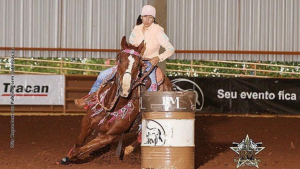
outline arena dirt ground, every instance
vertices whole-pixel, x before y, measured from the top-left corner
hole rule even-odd
[[[265,149],[256,156],[262,160],[258,168],[267,169],[295,169],[300,168],[300,118],[279,118],[237,117],[226,117],[196,116],[195,149],[195,168],[206,169],[217,169],[236,168],[233,158],[237,156],[230,148],[233,142],[240,142],[248,135],[255,142],[262,142]],[[10,138],[10,116],[0,116],[0,169],[40,169],[44,168],[63,169],[77,169],[81,168],[88,169],[140,169],[140,148],[132,154],[126,157],[123,161],[119,161],[115,156],[115,144],[107,151],[100,156],[87,163],[64,166],[56,165],[55,162],[65,156],[73,145],[75,139],[79,132],[81,116],[15,116],[15,148],[11,149],[9,146]],[[129,134],[125,138],[125,142],[127,143],[133,140],[134,136]],[[242,168],[256,168],[254,167],[239,167]]]

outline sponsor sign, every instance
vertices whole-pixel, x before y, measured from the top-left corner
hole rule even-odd
[[[199,77],[185,77],[188,79],[193,81],[200,86],[203,92],[205,102],[202,111],[200,112],[214,114],[281,114],[287,115],[300,114],[299,103],[300,105],[300,80],[296,79],[260,78],[243,78]],[[195,87],[191,84],[182,82],[175,84],[184,89],[192,89]],[[179,77],[170,77],[170,79],[175,79]]]
[[[14,75],[14,86],[11,86],[11,75],[0,75],[0,104],[5,105],[11,105],[11,91],[14,90],[14,105],[64,105],[65,93],[65,77],[62,75]]]

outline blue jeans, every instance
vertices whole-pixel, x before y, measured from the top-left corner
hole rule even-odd
[[[116,75],[113,74],[112,76],[112,72],[113,73],[116,68],[117,70],[117,66],[113,66],[113,67],[107,69],[99,73],[99,74],[96,81],[95,82],[92,87],[89,93],[90,94],[91,94],[97,91],[100,86],[104,80],[108,78],[111,74],[111,78],[107,80],[113,79],[112,78]]]
[[[156,68],[157,70],[156,66],[149,75],[149,77],[151,80],[151,85],[147,91],[157,91],[157,87],[156,74]],[[144,63],[148,66],[146,70],[147,71],[149,71],[152,66],[152,64],[148,61],[144,61]]]
[[[89,93],[90,94],[91,94],[97,91],[100,86],[104,80],[108,78],[111,75],[110,79],[107,80],[109,80],[113,78],[115,75],[113,74],[112,76],[112,74],[117,67],[118,66],[114,66],[112,67],[107,69],[99,73],[99,74]],[[151,85],[148,90],[149,91],[157,91],[157,87],[156,76],[155,71],[156,73],[156,66],[151,73],[150,72],[149,76],[151,80]],[[146,70],[148,72],[152,65],[151,64],[149,61],[144,61],[144,63],[148,66]]]

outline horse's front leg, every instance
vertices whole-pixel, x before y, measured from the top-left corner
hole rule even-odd
[[[91,134],[92,130],[90,120],[86,114],[82,119],[81,124],[81,130],[79,135],[76,141],[74,146],[72,148],[67,155],[67,156],[71,156],[70,155],[75,149],[83,146],[84,142],[89,135]],[[64,163],[62,160],[61,163]],[[68,163],[67,161],[66,163]]]
[[[116,139],[117,135],[98,135],[97,137],[85,145],[81,147],[77,148],[74,149],[68,156],[63,159],[65,162],[66,160],[68,164],[70,162],[74,162],[78,159],[85,154],[99,149],[109,144],[114,140]]]
[[[75,143],[75,147],[78,148],[82,146],[83,146],[84,142],[89,135],[90,135],[93,130],[92,129],[90,120],[88,116],[86,115],[85,115],[82,120],[81,123],[81,130],[79,135]]]

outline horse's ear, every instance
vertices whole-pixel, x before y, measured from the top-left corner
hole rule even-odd
[[[126,40],[126,36],[123,36],[122,40],[121,41],[121,47],[124,51],[124,49],[128,49],[128,45]]]
[[[145,45],[143,40],[142,44],[143,44],[141,48],[140,50],[140,48],[141,44],[139,47],[140,55],[143,56],[144,56],[144,53],[146,49],[146,43]]]
[[[142,49],[144,46],[144,42],[143,40],[137,48],[137,52],[141,53]]]

